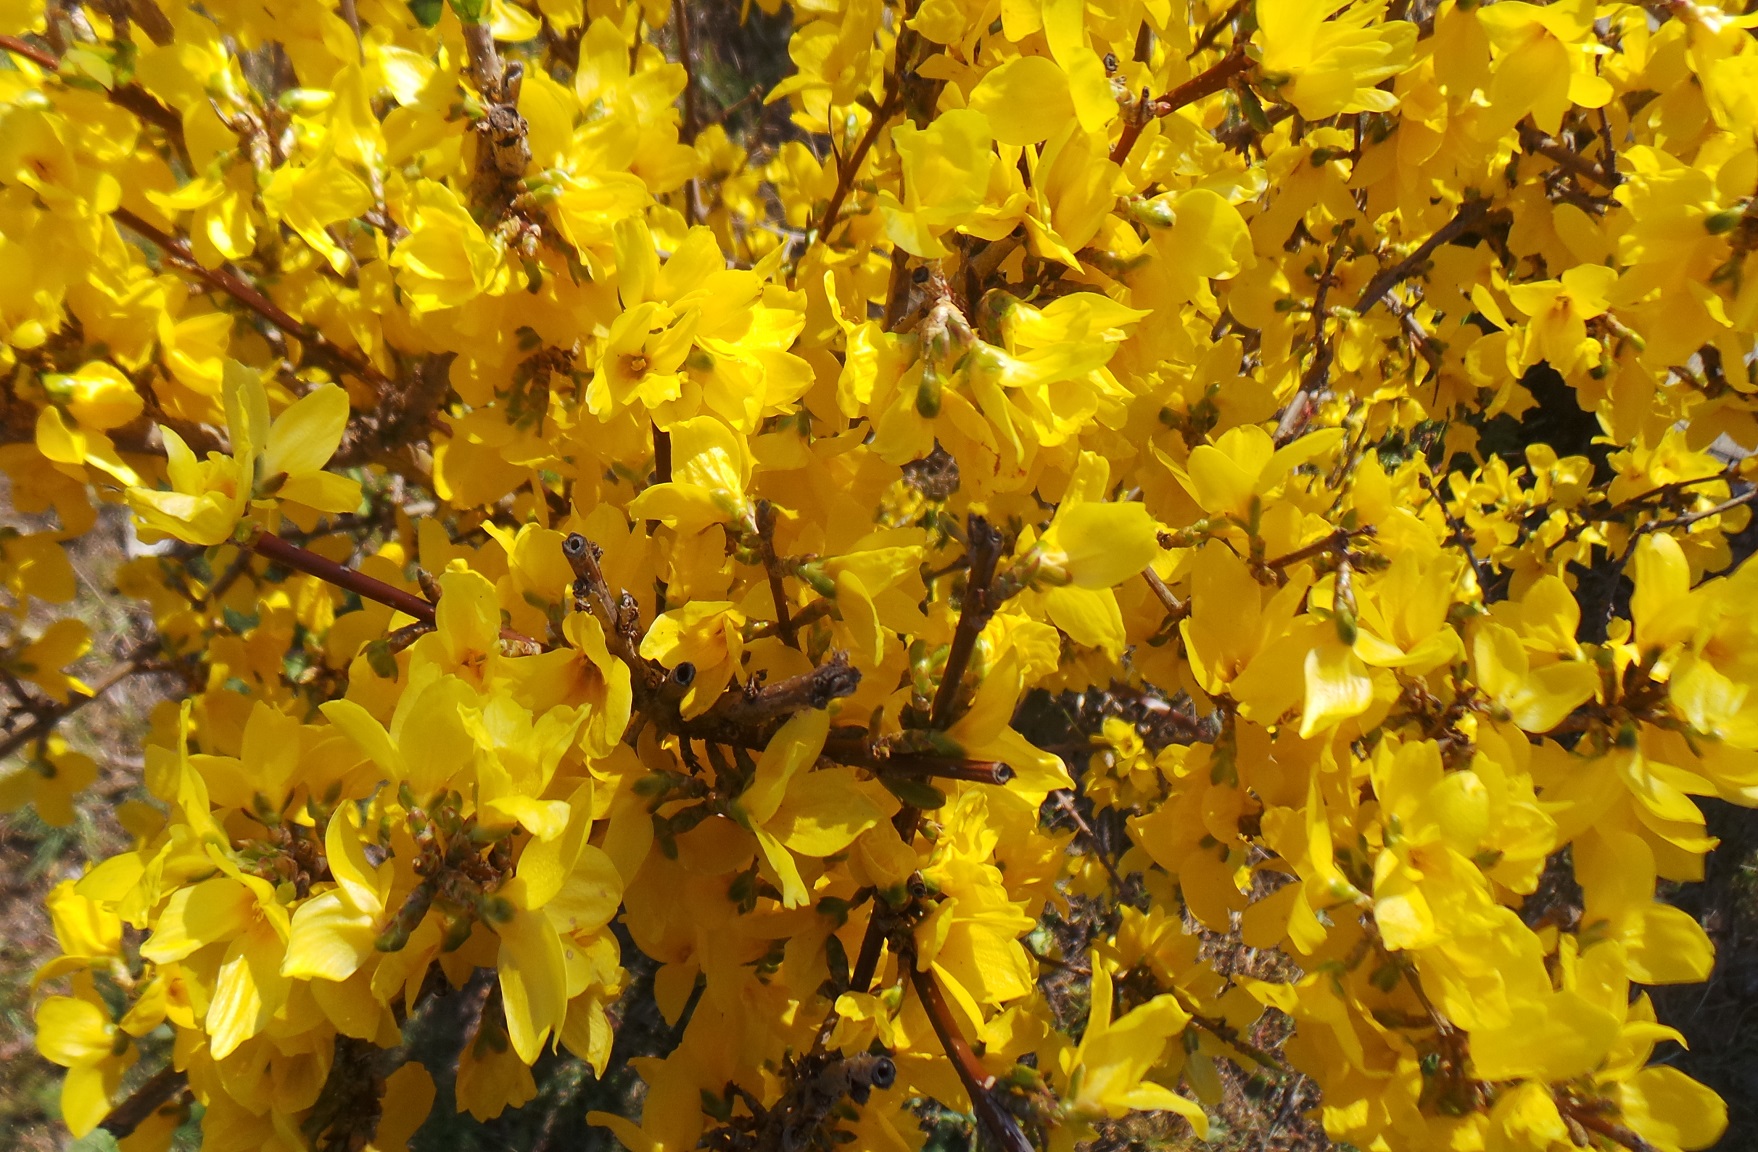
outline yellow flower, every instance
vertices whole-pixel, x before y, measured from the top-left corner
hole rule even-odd
[[[92,647],[90,631],[83,621],[73,618],[63,618],[53,622],[19,650],[12,651],[0,650],[0,668],[23,680],[35,684],[51,701],[66,705],[74,691],[85,697],[91,695],[92,689],[82,681],[66,672],[67,667],[85,656]]]
[[[353,975],[374,952],[374,943],[382,927],[394,871],[388,862],[375,868],[368,862],[357,825],[358,814],[353,805],[346,805],[331,817],[325,836],[325,858],[336,887],[304,900],[291,916],[280,974],[291,979],[342,981]]]
[[[213,1058],[222,1059],[247,1040],[261,1033],[287,1000],[291,981],[281,973],[289,931],[289,916],[271,884],[255,875],[226,873],[177,890],[157,917],[152,935],[141,947],[142,957],[160,965],[183,960],[204,949],[211,949],[218,965],[203,1023]]]
[[[79,1139],[94,1130],[109,1112],[111,1098],[119,1088],[124,1074],[139,1055],[118,1028],[95,993],[78,996],[50,996],[36,1008],[36,1050],[48,1060],[67,1069],[61,1088],[61,1116],[74,1136]]]
[[[1522,369],[1544,359],[1558,372],[1568,376],[1589,360],[1595,360],[1601,345],[1587,336],[1585,322],[1604,314],[1608,307],[1607,296],[1617,282],[1617,270],[1597,265],[1580,265],[1563,273],[1561,279],[1512,285],[1507,292],[1512,303],[1529,317],[1519,361]]]
[[[1192,1018],[1172,992],[1158,995],[1121,1016],[1113,1018],[1113,984],[1102,955],[1095,950],[1089,960],[1092,976],[1088,1021],[1080,1045],[1063,1053],[1063,1073],[1069,1085],[1061,1105],[1065,1115],[1084,1121],[1119,1117],[1133,1110],[1172,1111],[1190,1121],[1200,1138],[1208,1139],[1208,1118],[1200,1106],[1147,1077],[1161,1061],[1168,1042],[1183,1031]]]
[[[791,908],[807,903],[811,895],[791,854],[823,858],[846,850],[860,834],[881,820],[881,812],[857,784],[853,769],[829,767],[813,770],[828,734],[829,718],[826,712],[816,710],[799,713],[778,730],[759,759],[750,785],[738,796],[736,814],[756,837],[763,857],[781,883],[783,906]]]
[[[1261,0],[1257,6],[1258,33],[1254,41],[1264,83],[1271,92],[1293,104],[1309,120],[1362,111],[1389,111],[1397,106],[1396,97],[1375,86],[1410,67],[1418,29],[1407,21],[1384,21],[1385,2],[1376,0],[1348,5],[1327,21],[1329,9],[1299,0]]]
[[[52,827],[64,828],[72,825],[76,818],[73,798],[97,780],[97,765],[90,757],[69,749],[61,735],[50,735],[44,756],[30,756],[8,768],[0,769],[0,812],[15,811],[27,803],[32,804],[39,818]]]
[[[888,236],[904,250],[922,258],[947,255],[948,250],[938,236],[972,219],[981,203],[995,157],[988,121],[981,113],[964,109],[944,112],[925,130],[904,121],[892,129],[892,141],[903,166],[904,197],[901,201],[888,190],[880,192],[879,204]]]
[[[390,263],[398,271],[397,281],[417,313],[456,307],[498,287],[505,277],[499,246],[487,236],[448,186],[431,180],[419,180],[410,193],[407,224],[411,233],[391,252]]]
[[[232,536],[254,495],[273,497],[320,511],[349,512],[360,502],[358,482],[322,470],[340,442],[349,414],[347,394],[331,383],[311,390],[270,422],[267,397],[258,374],[233,361],[226,361],[225,395],[231,455],[210,452],[206,461],[198,461],[183,439],[171,428],[160,428],[166,444],[170,491],[130,487],[127,500],[144,527],[205,547],[223,543]]]
[[[649,486],[628,505],[634,519],[654,518],[686,534],[699,532],[715,524],[726,524],[748,531],[755,531],[755,508],[746,493],[754,464],[747,441],[714,416],[698,416],[672,424],[673,479]]]

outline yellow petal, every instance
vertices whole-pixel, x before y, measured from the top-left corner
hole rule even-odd
[[[266,478],[281,474],[289,476],[320,470],[334,453],[350,417],[347,391],[334,384],[325,384],[317,387],[290,406],[273,422],[262,459],[263,472]]]
[[[1677,1148],[1689,1152],[1715,1144],[1727,1127],[1727,1106],[1714,1092],[1674,1068],[1658,1065],[1642,1069],[1618,1087],[1619,1100],[1625,1123],[1650,1142],[1662,1148]]]
[[[986,116],[996,139],[1005,144],[1023,146],[1041,142],[1076,113],[1067,75],[1054,61],[1042,57],[1026,56],[1006,62],[986,74],[971,95],[970,107]]]
[[[255,898],[246,886],[231,877],[219,876],[175,892],[155,923],[152,935],[141,948],[141,956],[156,963],[165,963],[185,958],[203,946],[232,938],[249,926],[255,914]]]
[[[802,773],[794,777],[781,804],[766,826],[790,850],[807,856],[824,857],[843,851],[857,836],[880,821],[881,813],[871,799],[858,788],[853,769],[836,768]]]
[[[373,954],[378,931],[374,914],[351,905],[339,892],[332,891],[309,898],[294,912],[281,974],[291,978],[345,981]]]
[[[280,972],[285,955],[285,943],[266,919],[232,941],[218,970],[205,1022],[214,1059],[223,1059],[247,1039],[259,1034],[285,1002],[291,981]]]
[[[530,1064],[536,1061],[547,1038],[561,1029],[567,1013],[566,972],[561,944],[547,917],[541,912],[531,912],[519,906],[522,884],[516,876],[503,892],[514,907],[510,919],[493,925],[501,940],[498,967],[509,1038],[520,1059]]]

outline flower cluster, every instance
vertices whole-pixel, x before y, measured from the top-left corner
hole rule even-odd
[[[639,1059],[640,1113],[590,1115],[633,1152],[921,1148],[925,1099],[971,1116],[994,1147],[1063,1149],[1147,1110],[1207,1132],[1223,1059],[1312,1077],[1329,1136],[1365,1149],[1705,1148],[1726,1124],[1722,1101],[1651,1054],[1672,1039],[1641,988],[1707,978],[1712,941],[1656,884],[1698,878],[1711,842],[1695,796],[1758,805],[1758,567],[1734,565],[1758,449],[1758,20],[1695,3],[1240,0],[858,0],[793,5],[788,75],[739,116],[703,117],[704,21],[737,22],[739,5],[626,0],[137,0],[86,4],[0,4],[0,468],[31,528],[0,533],[3,804],[63,823],[97,767],[50,730],[109,685],[72,674],[94,639],[74,616],[69,548],[115,505],[150,546],[118,578],[153,621],[153,642],[127,659],[183,678],[154,718],[131,847],[54,890],[60,956],[39,973],[38,1049],[66,1069],[62,1113],[76,1136],[106,1124],[139,1152],[163,1149],[193,1100],[212,1149],[401,1148],[434,1107],[435,1079],[402,1042],[435,1003],[464,1004],[454,1100],[480,1120],[531,1101],[538,1057],[565,1048],[603,1077],[629,1000],[646,996],[679,1037],[668,1055]],[[1283,959],[1250,972],[1217,963],[1219,938]],[[1282,1017],[1294,1030],[1279,1056],[1250,1037]],[[138,1089],[143,1051],[171,1062]]]

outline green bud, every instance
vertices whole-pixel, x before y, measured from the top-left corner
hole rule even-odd
[[[1355,644],[1358,633],[1356,617],[1352,609],[1345,604],[1337,604],[1334,610],[1333,621],[1340,641],[1346,646],[1351,647]]]
[[[887,789],[902,802],[917,808],[928,810],[938,809],[946,804],[946,795],[939,788],[920,780],[883,773],[879,778]]]
[[[1133,197],[1124,201],[1131,218],[1147,226],[1157,228],[1168,228],[1175,224],[1176,218],[1169,203],[1161,198],[1147,199]]]
[[[1746,213],[1743,208],[1731,208],[1715,212],[1705,217],[1703,222],[1706,230],[1712,235],[1720,235],[1730,231],[1739,226]]]
[[[503,924],[508,922],[514,917],[516,910],[509,900],[499,896],[487,895],[477,899],[477,914],[483,920],[491,924]]]
[[[326,90],[304,88],[292,88],[282,93],[276,102],[283,111],[298,115],[313,115],[328,109],[334,103],[334,93]]]
[[[941,382],[938,372],[934,367],[932,361],[926,361],[924,365],[917,392],[916,409],[924,419],[933,419],[938,415],[941,405]]]

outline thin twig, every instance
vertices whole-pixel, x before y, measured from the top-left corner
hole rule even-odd
[[[1619,181],[1615,175],[1608,176],[1600,167],[1579,154],[1563,142],[1546,135],[1529,122],[1522,122],[1519,132],[1521,148],[1528,153],[1539,155],[1550,160],[1571,174],[1583,177],[1608,190],[1615,190]]]
[[[1162,118],[1193,102],[1223,90],[1229,86],[1234,77],[1246,71],[1252,64],[1239,44],[1228,55],[1208,69],[1159,97],[1149,101],[1136,114],[1126,118],[1122,131],[1110,154],[1111,161],[1121,165],[1125,161],[1149,119]]]
[[[1418,472],[1418,480],[1422,487],[1435,499],[1450,529],[1450,540],[1458,543],[1471,566],[1478,583],[1480,594],[1486,594],[1493,576],[1476,555],[1474,548],[1474,538],[1469,529],[1452,510],[1427,473]]]
[[[1395,286],[1419,272],[1436,250],[1463,235],[1488,214],[1490,201],[1482,198],[1463,201],[1451,219],[1401,261],[1377,274],[1361,292],[1354,307],[1355,313],[1363,315],[1380,303]]]
[[[1326,337],[1324,328],[1328,315],[1328,295],[1336,279],[1335,271],[1342,254],[1343,244],[1340,236],[1331,246],[1323,270],[1318,278],[1312,310],[1312,329],[1311,342],[1314,348],[1313,360],[1302,376],[1294,396],[1284,410],[1274,438],[1278,446],[1287,444],[1297,437],[1304,427],[1311,410],[1313,398],[1326,384],[1335,352],[1333,342]]]
[[[136,83],[118,84],[106,92],[111,102],[167,132],[171,137],[174,145],[180,152],[184,151],[182,120],[178,113],[158,100]],[[0,49],[23,57],[51,72],[58,72],[61,62],[52,52],[35,46],[19,37],[11,35],[0,35]]]
[[[839,165],[837,184],[827,205],[823,220],[816,231],[820,241],[828,243],[833,229],[838,221],[842,208],[868,152],[872,149],[882,128],[901,109],[902,103],[900,87],[894,72],[888,74],[882,102],[873,114],[868,126],[845,161]]]
[[[1319,539],[1283,555],[1263,562],[1263,567],[1271,569],[1281,569],[1310,558],[1344,549],[1354,538],[1375,536],[1376,529],[1369,525],[1358,528],[1337,528]]]
[[[1637,1133],[1609,1116],[1565,1095],[1555,1097],[1558,1109],[1566,1119],[1633,1152],[1660,1152],[1657,1148]]]
[[[143,670],[155,651],[157,645],[143,645],[128,655],[91,689],[90,695],[73,696],[64,704],[44,704],[34,700],[25,706],[36,712],[36,718],[24,728],[0,741],[0,762],[35,740],[45,738],[56,724],[103,696],[123,680]]]
[[[59,60],[53,53],[30,44],[17,36],[9,35],[0,35],[0,49],[26,58],[52,72],[59,69]]]
[[[366,599],[389,606],[426,624],[435,622],[435,605],[417,594],[393,586],[294,544],[271,532],[257,530],[249,540],[248,547],[270,561],[317,578]]]
[[[126,1138],[164,1105],[173,1099],[187,1087],[187,1075],[168,1065],[144,1083],[106,1115],[98,1126],[118,1140]]]
[[[931,727],[942,731],[951,724],[958,700],[961,684],[979,636],[997,606],[992,602],[994,575],[1002,550],[1003,538],[984,518],[972,513],[967,522],[968,547],[971,558],[960,614],[931,710]]]
[[[294,337],[366,381],[377,386],[388,386],[390,382],[360,355],[341,348],[315,329],[296,320],[227,264],[212,269],[206,268],[197,261],[185,240],[162,231],[125,208],[117,208],[112,215],[117,221],[161,249],[171,263],[234,299],[283,332]]]
[[[994,1095],[995,1077],[988,1073],[958,1030],[938,983],[931,971],[919,970],[912,956],[906,958],[909,962],[911,980],[926,1014],[969,1097],[980,1124],[994,1144],[1005,1152],[1033,1152],[1016,1120],[1000,1106]]]
[[[774,546],[776,515],[773,505],[768,500],[759,500],[756,507],[757,531],[761,557],[766,573],[776,615],[776,632],[787,646],[799,650],[799,644],[789,612],[789,604],[783,581],[782,567]]]
[[[1647,521],[1636,530],[1636,536],[1674,528],[1686,528],[1704,519],[1720,515],[1758,500],[1758,486],[1712,507],[1663,520]]]

